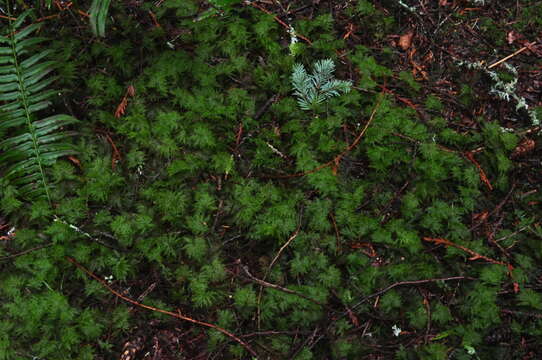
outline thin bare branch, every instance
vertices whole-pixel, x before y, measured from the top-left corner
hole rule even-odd
[[[256,358],[258,357],[255,351],[244,341],[230,332],[216,325],[209,323],[197,320],[181,314],[180,310],[176,313],[140,303],[118,292],[111,287],[102,279],[90,271],[80,264],[74,259],[70,257],[66,257],[66,259],[82,271],[92,278],[97,281],[110,292],[119,298],[127,302],[139,307],[164,314],[202,326],[217,330],[235,341],[245,348],[250,354]]]

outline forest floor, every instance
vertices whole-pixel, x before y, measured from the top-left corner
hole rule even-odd
[[[534,359],[542,358],[542,137],[542,1],[526,0],[397,0],[271,0],[249,1],[127,0],[111,2],[104,37],[95,37],[89,29],[89,1],[54,1],[51,7],[18,0],[19,8],[36,8],[29,23],[44,23],[39,33],[49,39],[61,91],[55,109],[81,120],[73,141],[79,151],[50,167],[52,210],[39,201],[27,203],[3,182],[0,218],[0,308],[0,359]],[[321,59],[333,59],[336,79],[352,81],[351,91],[332,97],[311,110],[301,110],[292,88],[292,68],[297,62],[309,70]]]

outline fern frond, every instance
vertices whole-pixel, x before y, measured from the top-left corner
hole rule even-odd
[[[100,37],[105,37],[105,26],[109,8],[110,4],[110,0],[93,0],[91,7],[89,11],[90,15],[90,23],[91,29],[94,35]]]
[[[8,20],[7,34],[0,36],[0,134],[10,134],[9,138],[0,138],[0,156],[1,176],[11,184],[17,186],[20,194],[30,199],[44,196],[51,201],[44,168],[51,165],[60,157],[76,153],[74,147],[65,140],[75,132],[63,130],[65,126],[75,123],[76,119],[67,115],[54,115],[39,120],[38,112],[49,107],[51,98],[56,95],[56,91],[47,88],[57,78],[51,75],[56,64],[52,61],[46,60],[51,51],[46,50],[33,54],[33,47],[47,39],[31,36],[42,24],[35,23],[20,29],[31,11],[26,11],[14,21]]]

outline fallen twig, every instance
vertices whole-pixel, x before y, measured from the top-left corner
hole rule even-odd
[[[277,178],[283,178],[302,177],[316,172],[322,169],[333,165],[338,166],[341,160],[344,156],[358,145],[365,133],[369,126],[372,122],[379,107],[382,101],[382,96],[378,101],[373,110],[367,122],[362,130],[358,135],[354,141],[348,146],[338,155],[332,160],[320,165],[315,168],[308,171],[291,174],[287,175],[282,175],[272,176],[270,177]]]
[[[259,120],[259,119],[269,108],[272,104],[278,101],[280,97],[278,95],[275,95],[271,96],[255,114],[254,116],[254,120]]]
[[[471,255],[472,256],[468,259],[472,261],[480,259],[493,264],[497,264],[507,266],[510,264],[500,261],[496,260],[480,254],[468,248],[458,244],[456,244],[446,239],[442,238],[436,238],[424,237],[423,240],[428,242],[432,242],[436,244],[439,244],[447,246],[451,246],[461,250]]]
[[[160,28],[161,26],[157,19],[156,15],[151,11],[149,10],[148,12],[153,23],[155,27]]]
[[[397,137],[402,138],[415,143],[418,144],[422,144],[422,141],[418,140],[406,135],[399,133],[392,133],[392,135]],[[446,152],[452,153],[456,153],[458,151],[453,150],[441,145],[437,144],[436,145],[437,147],[442,150]]]
[[[250,354],[256,358],[258,357],[255,351],[244,341],[230,332],[216,325],[209,323],[197,320],[181,314],[179,309],[177,313],[176,313],[140,303],[120,293],[112,288],[102,279],[90,271],[80,264],[74,259],[70,257],[66,257],[66,259],[82,271],[92,278],[97,281],[110,292],[114,295],[123,300],[136,306],[153,311],[168,315],[172,317],[216,330],[231,338],[245,348]]]
[[[516,183],[513,183],[510,190],[502,201],[487,215],[487,219],[488,218],[499,212],[500,210],[508,201],[514,190],[516,186]],[[481,221],[474,225],[469,229],[469,231],[473,231],[479,227],[485,222]]]
[[[36,22],[42,22],[44,21],[53,19],[61,17],[60,16],[59,12],[58,14],[55,14],[43,17],[36,19]]]
[[[306,334],[310,334],[313,332],[311,331],[300,331],[302,330],[296,331],[276,331],[272,330],[270,331],[263,331],[255,332],[243,335],[240,335],[241,338],[245,338],[259,336],[263,336],[282,335],[293,335]]]
[[[15,21],[18,19],[16,18],[10,17],[8,16],[0,15],[1,20],[2,19],[6,19],[11,21]]]
[[[32,252],[45,248],[49,247],[53,245],[53,243],[48,243],[43,245],[42,245],[23,251],[18,253],[3,257],[0,258],[0,261],[8,260],[14,258],[25,255]]]
[[[153,291],[157,284],[158,283],[154,282],[149,285],[149,287],[135,300],[138,302],[140,302],[144,300],[144,299],[149,293]],[[129,313],[135,310],[135,307],[131,307],[128,311]]]
[[[485,184],[487,188],[492,192],[493,188],[480,164],[478,163],[474,157],[472,152],[465,152],[464,154],[466,158],[470,161],[476,166],[479,171],[479,174],[481,181]]]
[[[257,278],[250,273],[247,266],[241,265],[242,270],[244,271],[246,276],[252,281],[262,286],[270,288],[284,292],[290,294],[298,296],[318,305],[329,309],[329,307],[325,304],[309,297],[296,291],[274,284],[265,281]]]
[[[540,319],[542,319],[542,314],[535,313],[531,312],[526,312],[513,310],[505,309],[501,309],[501,312],[513,315],[517,315],[522,316],[532,317]]]
[[[117,107],[115,112],[114,115],[116,118],[120,118],[121,116],[125,114],[125,111],[128,104],[128,99],[135,96],[135,88],[131,85],[129,85],[121,101]]]
[[[515,52],[490,65],[489,64],[488,69],[490,69],[497,66],[515,56],[523,52],[528,49],[529,49],[529,47],[535,44],[536,44],[536,42],[532,42],[528,44],[528,45],[521,48]]]
[[[261,6],[254,1],[245,1],[244,3],[258,9],[263,12],[274,17],[272,18],[276,21],[286,29],[290,32],[291,26],[287,24],[271,12]],[[312,41],[306,37],[300,34],[296,33],[296,36],[301,39],[308,43],[310,45],[312,45]]]
[[[265,281],[273,266],[276,262],[285,248],[289,246],[289,245],[297,236],[299,232],[301,224],[301,220],[299,224],[295,231],[279,250],[276,255],[271,262],[265,273],[263,278],[262,281]],[[257,311],[258,327],[260,323],[261,308],[260,306],[261,302],[261,299],[263,291],[263,285],[261,285],[259,291],[257,302]]]
[[[109,143],[111,145],[112,151],[111,163],[112,169],[113,171],[115,168],[117,163],[121,160],[121,156],[120,152],[108,132],[103,130],[97,129],[98,132],[100,132],[105,135],[106,139]]]
[[[278,259],[286,247],[288,247],[291,242],[298,236],[301,224],[301,221],[300,223],[295,231],[279,250],[276,255],[271,262],[266,272],[266,276],[265,274],[264,279],[265,280],[267,276]]]
[[[468,277],[464,276],[455,276],[453,277],[437,278],[425,279],[421,280],[403,281],[394,283],[372,294],[365,297],[351,308],[352,310],[358,307],[369,299],[377,297],[389,291],[394,288],[399,286],[410,285],[416,285],[428,283],[441,281],[464,280],[475,280],[475,278]],[[349,314],[346,312],[341,315],[344,316]]]

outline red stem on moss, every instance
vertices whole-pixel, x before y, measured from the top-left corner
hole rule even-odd
[[[70,257],[65,258],[90,277],[97,281],[110,292],[119,298],[138,307],[157,312],[168,315],[172,317],[216,330],[231,338],[245,348],[250,354],[256,358],[258,357],[255,351],[244,341],[232,333],[216,325],[209,323],[197,320],[181,314],[179,309],[176,313],[140,303],[130,298],[125,296],[112,288],[102,279],[80,264],[74,259]]]

